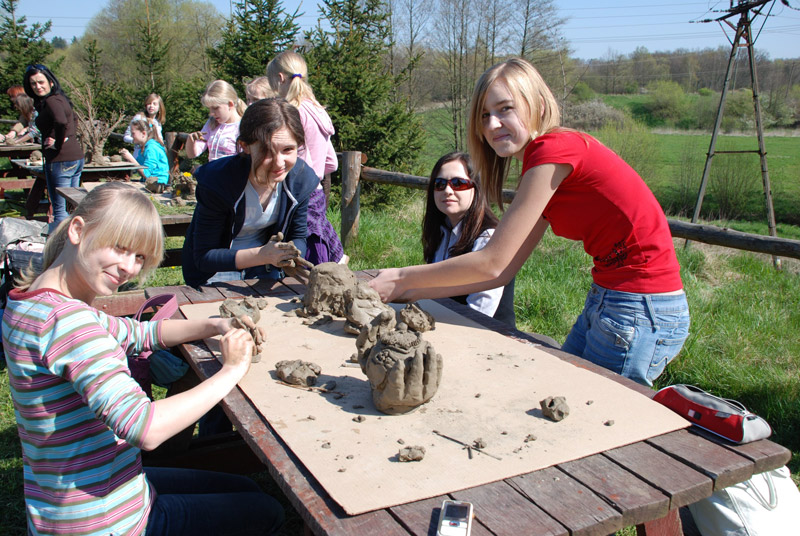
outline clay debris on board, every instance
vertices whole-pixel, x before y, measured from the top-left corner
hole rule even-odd
[[[561,421],[569,415],[570,410],[566,402],[565,396],[550,396],[540,401],[541,410],[544,416],[556,422]]]
[[[284,360],[276,363],[275,365],[278,378],[286,383],[306,387],[314,386],[316,384],[318,377],[321,372],[321,367],[315,363],[299,360]]]
[[[251,361],[254,363],[260,362],[262,353],[266,339],[264,331],[257,326],[261,316],[260,310],[267,308],[267,300],[264,298],[247,297],[242,299],[237,299],[229,298],[223,301],[220,307],[220,316],[223,318],[232,318],[233,327],[247,330],[253,339],[256,348]]]
[[[400,449],[396,458],[401,462],[421,461],[424,457],[426,452],[425,448],[422,446],[408,446]]]

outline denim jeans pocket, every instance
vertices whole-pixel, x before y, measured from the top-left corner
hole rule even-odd
[[[682,322],[673,323],[668,326],[662,325],[659,329],[651,363],[647,373],[647,377],[651,382],[658,377],[664,370],[666,366],[675,358],[682,348],[684,343],[688,336],[690,323],[687,321]]]

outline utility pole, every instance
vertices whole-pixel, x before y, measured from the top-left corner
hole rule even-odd
[[[755,38],[752,33],[752,22],[751,11],[755,11],[755,16],[762,14],[762,10],[770,3],[774,4],[774,0],[739,0],[734,7],[734,0],[731,0],[731,6],[724,15],[716,19],[709,19],[698,22],[712,22],[725,23],[736,32],[731,42],[732,48],[727,67],[719,104],[696,203],[691,223],[696,223],[700,214],[712,160],[715,154],[734,153],[757,153],[760,158],[762,180],[766,206],[768,227],[770,236],[777,236],[775,218],[765,148],[754,46]],[[748,53],[758,144],[758,150],[742,151],[715,151],[716,142],[721,123],[730,79],[738,50],[742,47],[746,48]],[[773,255],[773,263],[776,269],[781,269],[781,259]],[[736,27],[728,19],[740,15]],[[689,246],[689,240],[685,241],[685,247]]]

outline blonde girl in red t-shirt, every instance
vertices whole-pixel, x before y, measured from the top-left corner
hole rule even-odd
[[[479,78],[473,94],[468,131],[470,153],[484,181],[490,200],[502,206],[502,189],[512,157],[524,164],[516,195],[486,247],[436,264],[384,270],[370,283],[385,301],[404,301],[460,295],[504,285],[512,279],[535,248],[550,225],[556,235],[580,241],[594,260],[593,282],[583,310],[561,349],[582,357],[648,386],[678,353],[688,335],[689,313],[667,220],[655,197],[635,171],[613,152],[589,135],[561,127],[558,102],[536,69],[524,59],[511,59],[490,68]]]

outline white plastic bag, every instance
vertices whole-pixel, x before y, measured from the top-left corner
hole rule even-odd
[[[710,497],[689,505],[689,509],[702,536],[778,536],[800,534],[800,492],[792,480],[788,468],[784,467],[754,475],[749,480],[717,491]]]

